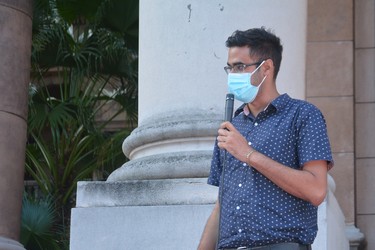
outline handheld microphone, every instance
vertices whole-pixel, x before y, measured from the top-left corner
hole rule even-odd
[[[228,121],[231,122],[232,120],[234,104],[234,95],[230,93],[229,92],[226,96],[225,110],[224,121]],[[219,202],[220,210],[221,212],[222,201],[222,197],[224,190],[224,174],[226,167],[227,152],[224,148],[223,152],[222,167],[222,171],[220,180],[219,193]],[[221,228],[222,218],[222,214],[220,211],[219,216],[219,223],[218,228],[219,226],[219,231],[217,237],[217,239],[216,250],[218,249],[218,244],[221,237]]]
[[[225,110],[224,121],[228,121],[231,122],[233,116],[234,100],[234,95],[230,93],[229,92],[226,96]]]

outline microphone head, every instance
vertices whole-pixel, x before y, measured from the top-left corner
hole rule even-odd
[[[234,94],[230,93],[229,92],[226,96],[226,100],[233,100],[234,102]]]
[[[234,99],[234,95],[230,93],[229,92],[226,96],[225,111],[224,120],[227,121],[231,121],[232,119],[233,113]]]

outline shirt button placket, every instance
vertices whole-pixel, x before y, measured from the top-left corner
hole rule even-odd
[[[237,216],[241,216],[240,214],[241,204],[238,204],[235,208],[235,209]],[[239,189],[242,189],[243,185],[244,184],[240,183],[238,185]],[[241,233],[242,231],[243,230],[239,227],[238,228],[238,233]],[[242,190],[238,191],[241,193],[244,191]],[[241,225],[237,225],[239,226]]]

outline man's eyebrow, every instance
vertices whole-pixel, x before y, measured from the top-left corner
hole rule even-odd
[[[234,65],[233,66],[240,65],[243,65],[245,63],[241,62],[236,62],[232,64]],[[231,65],[227,62],[228,67],[229,66],[231,66],[233,65]]]

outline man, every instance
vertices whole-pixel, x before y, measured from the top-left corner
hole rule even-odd
[[[309,249],[316,236],[317,230],[317,206],[322,203],[326,195],[327,185],[327,170],[333,166],[333,162],[324,118],[319,110],[308,102],[291,98],[287,94],[279,95],[276,86],[276,80],[282,57],[282,46],[278,37],[262,27],[233,33],[226,42],[228,49],[228,65],[224,68],[228,74],[228,89],[236,98],[244,103],[235,113],[231,123],[225,122],[221,124],[215,145],[208,184],[220,186],[220,196],[208,220],[199,245],[198,250],[225,249],[267,249],[278,250]],[[222,179],[223,159],[225,159],[224,177]]]

